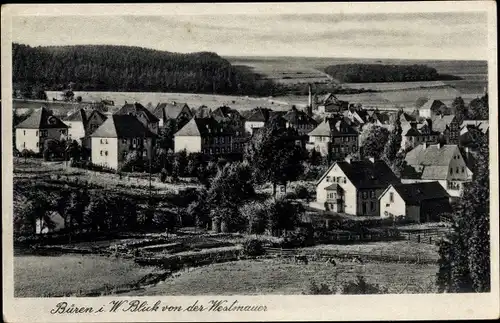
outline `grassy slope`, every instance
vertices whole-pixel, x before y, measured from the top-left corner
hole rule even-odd
[[[99,256],[65,255],[63,256],[18,256],[14,258],[14,267],[15,297],[51,297],[64,295],[71,296],[76,296],[89,291],[107,286],[111,289],[124,284],[133,283],[150,273],[159,272],[155,267],[142,267],[129,260],[111,258]]]
[[[337,283],[353,280],[359,274],[363,275],[369,283],[375,283],[388,288],[389,293],[405,293],[432,292],[434,288],[435,274],[438,266],[433,265],[398,264],[394,263],[367,263],[363,265],[351,263],[337,263],[337,268],[321,262],[311,262],[307,265],[299,265],[285,261],[265,259],[267,260],[252,260],[215,264],[198,268],[192,271],[183,273],[175,278],[170,278],[153,287],[141,290],[132,291],[128,295],[152,296],[157,295],[247,295],[270,294],[301,294],[308,283],[311,279],[318,283],[335,284],[335,277],[337,272]]]

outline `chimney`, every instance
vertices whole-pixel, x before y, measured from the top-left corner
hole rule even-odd
[[[311,86],[309,83],[308,87],[309,91],[308,103],[307,110],[307,114],[308,116],[312,116],[312,95]]]

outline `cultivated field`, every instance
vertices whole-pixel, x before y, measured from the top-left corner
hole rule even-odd
[[[75,91],[75,96],[82,96],[83,101],[99,101],[102,99],[113,100],[117,108],[121,107],[126,102],[139,102],[145,106],[150,102],[154,107],[161,102],[172,102],[187,103],[192,109],[204,105],[214,110],[222,105],[226,105],[239,110],[250,110],[258,106],[271,108],[275,110],[286,110],[290,108],[287,101],[282,102],[271,98],[255,98],[244,96],[213,95],[207,94],[179,93],[147,92],[104,92],[94,91],[90,92],[82,91]],[[54,91],[46,91],[49,100],[60,92]]]
[[[171,295],[228,295],[301,294],[305,289],[309,281],[313,280],[317,283],[325,283],[331,286],[355,279],[357,275],[363,275],[369,283],[374,283],[387,288],[389,293],[422,293],[435,291],[435,275],[437,271],[437,265],[424,265],[393,263],[372,263],[358,264],[347,262],[338,262],[336,267],[320,262],[311,262],[307,265],[295,264],[291,260],[269,259],[258,259],[224,263],[214,264],[181,273],[178,277],[170,278],[152,287],[133,291],[127,294],[136,296]]]
[[[78,296],[99,289],[111,291],[115,288],[128,284],[134,283],[149,274],[161,272],[156,268],[136,265],[133,260],[91,255],[62,255],[58,256],[14,256],[14,297],[43,297]]]

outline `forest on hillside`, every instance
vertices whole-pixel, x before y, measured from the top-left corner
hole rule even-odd
[[[462,79],[457,76],[445,74],[439,74],[436,69],[425,65],[395,65],[373,64],[342,64],[338,65],[331,65],[325,68],[325,72],[340,82],[349,83],[363,83],[386,82],[405,82],[426,81],[449,80],[457,80]]]
[[[233,67],[228,61],[211,52],[203,52],[183,54],[126,46],[90,45],[47,47],[34,47],[18,44],[13,44],[13,83],[19,87],[25,86],[40,87],[46,90],[63,90],[69,87],[73,90],[144,91],[215,93],[223,94],[236,93],[249,93],[258,92],[257,76],[242,69]]]
[[[139,92],[170,92],[270,96],[275,96],[291,94],[302,95],[309,93],[307,84],[281,84],[263,78],[244,65],[233,65],[225,59],[212,52],[203,52],[183,54],[129,46],[95,45],[57,46],[34,47],[14,43],[12,48],[13,56],[13,81],[15,93],[21,93],[21,97],[27,99],[47,99],[43,91],[51,90]],[[364,92],[368,90],[344,89],[335,83],[318,85],[318,95],[329,92],[347,94]]]

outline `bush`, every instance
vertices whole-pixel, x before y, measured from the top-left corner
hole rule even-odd
[[[296,199],[298,198],[296,193],[292,191],[293,192],[287,192],[285,196],[286,199]]]
[[[314,244],[313,236],[313,232],[312,228],[306,228],[303,227],[296,229],[296,231],[289,233],[285,236],[283,240],[280,244],[281,248],[297,248],[310,246]]]
[[[382,294],[387,293],[387,289],[383,288],[376,284],[370,284],[366,282],[363,276],[358,275],[356,281],[352,281],[344,284],[341,289],[341,294]]]
[[[251,240],[246,240],[243,244],[243,253],[248,256],[259,256],[264,254],[265,252],[261,241],[256,239],[249,239]]]
[[[309,200],[311,196],[310,192],[309,191],[306,187],[302,185],[298,185],[295,189],[296,198]]]
[[[326,295],[335,294],[335,289],[332,285],[331,289],[327,284],[322,283],[320,285],[316,284],[314,280],[310,280],[303,294],[308,295]]]

